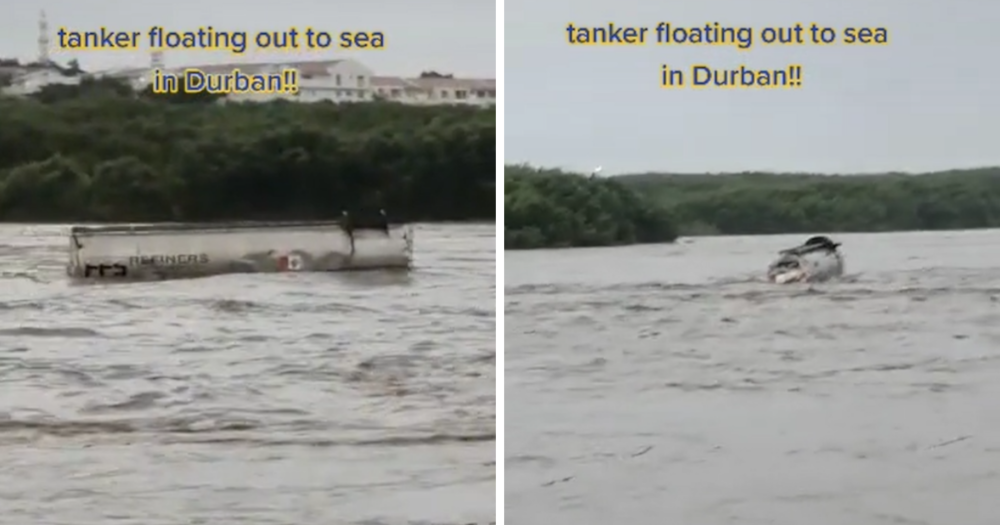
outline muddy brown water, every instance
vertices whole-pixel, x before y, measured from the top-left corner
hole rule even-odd
[[[393,274],[239,276],[123,286],[69,287],[62,278],[65,241],[56,227],[15,226],[0,230],[0,508],[6,524],[238,524],[596,524],[936,524],[994,525],[992,498],[1000,488],[1000,419],[993,408],[1000,368],[1000,256],[993,256],[1000,232],[842,236],[850,275],[841,283],[773,288],[758,278],[775,251],[801,242],[800,237],[704,238],[671,245],[588,250],[503,253],[503,295],[499,296],[496,226],[422,226],[418,238],[418,270],[408,276]],[[504,429],[502,492],[498,485],[498,313],[503,305]]]
[[[187,524],[486,524],[495,519],[495,225],[483,225],[418,225],[416,233],[415,270],[408,275],[392,272],[313,274],[231,275],[189,280],[110,285],[68,285],[65,278],[67,228],[55,226],[0,225],[0,502],[0,522],[14,524],[132,525]]]
[[[848,276],[842,282],[781,287],[761,282],[762,272],[777,250],[801,243],[807,236],[700,238],[675,244],[604,249],[506,253],[505,261],[505,467],[506,521],[518,525],[597,524],[944,525],[951,524],[994,525],[1000,518],[993,502],[1000,489],[1000,296],[1000,231],[835,235],[844,245]]]

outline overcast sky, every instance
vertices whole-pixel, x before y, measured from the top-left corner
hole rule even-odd
[[[829,172],[917,171],[1000,164],[1000,70],[992,63],[1000,44],[1000,3],[975,0],[884,0],[876,2],[855,0],[723,0],[665,3],[646,0],[507,0],[505,12],[505,160],[588,170],[602,164],[607,174],[650,170],[684,172],[763,170]],[[816,22],[828,26],[884,26],[890,30],[891,44],[886,47],[770,47],[741,52],[729,47],[572,47],[566,44],[565,26],[571,21],[583,26],[610,22],[654,26],[660,21],[699,26],[709,22],[756,27]],[[724,90],[665,90],[658,87],[660,64],[684,68],[702,62],[717,66],[783,67],[795,62],[804,66],[804,86],[798,90],[764,91]]]
[[[146,31],[149,26],[159,25],[171,30],[195,29],[201,25],[211,25],[218,29],[255,31],[287,28],[293,26],[308,26],[333,32],[356,29],[383,30],[386,35],[386,49],[382,51],[340,52],[336,50],[294,56],[305,59],[353,58],[384,75],[414,75],[430,69],[462,76],[495,77],[495,6],[493,2],[474,0],[434,0],[423,3],[400,0],[347,1],[341,0],[285,0],[278,2],[262,2],[227,0],[176,0],[169,2],[114,0],[43,0],[39,2],[5,2],[0,11],[0,56],[33,60],[37,55],[39,9],[44,8],[48,16],[52,43],[56,44],[55,31],[61,26],[81,30],[96,30],[102,25],[114,29]],[[141,67],[149,64],[149,52],[88,52],[79,53],[52,53],[52,58],[59,60],[77,58],[85,69],[103,69],[126,66]],[[231,61],[259,61],[280,60],[284,54],[246,56],[235,59],[226,53],[206,52],[175,52],[166,54],[167,66]]]
[[[1000,115],[997,88],[1000,72],[988,65],[1000,36],[992,27],[1000,18],[1000,4],[971,0],[886,0],[876,3],[857,1],[716,0],[673,7],[645,0],[506,0],[506,159],[587,170],[598,164],[611,173],[647,170],[724,171],[757,169],[836,172],[937,169],[1000,164],[1000,152],[991,128]],[[52,33],[61,25],[83,29],[106,27],[143,30],[154,24],[176,29],[210,25],[220,28],[254,30],[310,25],[335,31],[357,28],[381,28],[388,36],[388,49],[380,52],[321,52],[299,55],[295,58],[356,58],[382,74],[415,74],[431,68],[466,76],[495,75],[495,24],[493,3],[470,0],[436,0],[417,9],[408,1],[341,2],[302,0],[258,4],[231,0],[180,0],[167,4],[114,0],[49,0],[39,3],[9,3],[0,16],[1,55],[30,59],[36,55],[38,7],[47,9]],[[756,27],[814,22],[839,28],[851,25],[886,26],[893,41],[888,47],[760,47],[745,53],[726,47],[572,48],[565,43],[565,24],[571,21],[581,24],[619,23],[652,26],[661,21],[694,26],[710,22]],[[804,66],[804,88],[790,91],[664,90],[657,86],[660,63],[684,68],[700,61],[725,68],[743,63],[759,67]],[[78,58],[87,69],[148,65],[148,53],[138,52],[52,53],[58,59]],[[230,60],[225,53],[176,52],[167,54],[168,66]],[[276,60],[280,54],[245,56],[242,60]]]

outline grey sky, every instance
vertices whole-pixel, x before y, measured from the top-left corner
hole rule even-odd
[[[356,29],[383,30],[386,34],[386,50],[342,52],[338,50],[296,54],[294,58],[311,59],[353,58],[384,75],[414,75],[429,69],[453,73],[459,76],[494,77],[496,69],[496,41],[495,3],[479,0],[436,0],[419,4],[404,0],[375,0],[366,2],[335,0],[285,0],[278,2],[262,2],[227,0],[176,0],[169,2],[151,2],[116,0],[44,0],[40,2],[6,2],[0,13],[0,56],[32,59],[37,55],[38,13],[43,7],[47,13],[54,46],[58,26],[96,31],[101,25],[116,29],[146,31],[149,26],[160,25],[172,30],[195,29],[201,25],[213,25],[216,29],[253,30],[285,29],[291,26],[309,26],[334,32]],[[88,52],[79,53],[52,53],[52,58],[59,60],[78,58],[85,69],[102,69],[124,66],[140,67],[149,64],[149,52]],[[222,52],[168,52],[165,57],[168,66],[231,61],[257,61],[280,60],[284,53],[237,56]]]
[[[1000,119],[1000,70],[990,64],[1000,44],[1000,3],[977,0],[842,1],[816,0],[726,0],[664,3],[647,0],[507,0],[505,10],[505,160],[585,170],[602,164],[607,174],[650,170],[684,172],[764,170],[828,172],[918,171],[1000,164],[1000,137],[995,125]],[[690,26],[716,22],[738,26],[789,26],[797,22],[834,26],[883,26],[889,28],[891,41],[888,47],[759,47],[747,52],[730,47],[572,47],[567,44],[565,26],[572,21],[578,25],[621,24],[654,26],[661,21]],[[663,90],[658,85],[660,63],[686,69],[697,62],[718,66],[784,67],[792,63],[803,64],[804,84],[800,90],[755,91],[739,90]]]
[[[996,86],[1000,76],[987,62],[1000,46],[1000,34],[992,26],[1000,17],[1000,4],[978,0],[925,0],[866,2],[855,0],[712,0],[667,4],[645,0],[508,0],[503,3],[503,63],[506,70],[504,160],[585,169],[602,164],[608,172],[663,170],[688,172],[755,170],[838,172],[939,169],[1000,164],[994,121],[1000,121]],[[178,0],[164,4],[118,0],[51,0],[45,3],[53,29],[63,24],[88,30],[100,26],[143,29],[155,24],[176,28],[204,25],[252,30],[311,25],[336,30],[377,27],[388,32],[389,49],[381,52],[315,53],[315,57],[351,56],[386,74],[414,74],[430,68],[468,76],[498,76],[497,4],[465,0],[343,2],[291,0],[276,3],[223,0]],[[815,22],[831,26],[884,26],[890,29],[893,43],[887,47],[783,47],[740,52],[730,48],[572,48],[565,44],[565,24],[571,21],[581,24],[619,23],[652,26],[661,21],[693,26],[711,22],[754,27]],[[798,91],[667,91],[657,87],[660,63],[683,67],[702,62],[718,66],[782,67],[794,62],[805,66],[805,86]],[[0,23],[5,53],[28,58],[34,55],[39,4],[14,2],[4,8]],[[143,53],[87,53],[79,57],[85,66],[100,68],[149,63]],[[166,57],[171,65],[222,61],[230,57],[213,53],[177,53]]]

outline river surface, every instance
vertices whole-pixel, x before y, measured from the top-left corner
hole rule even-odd
[[[0,225],[0,522],[12,525],[191,525],[484,524],[495,520],[495,225],[417,226],[414,271],[409,274],[378,272],[315,274],[236,275],[141,284],[70,286],[65,279],[67,237],[63,227]]]
[[[836,284],[775,286],[760,281],[764,270],[779,249],[801,244],[808,235],[685,239],[676,244],[604,249],[510,252],[505,255],[505,522],[515,525],[719,525],[723,524],[818,525],[994,525],[1000,521],[996,503],[1000,484],[1000,231],[841,235],[849,276]]]
[[[781,525],[996,525],[995,498],[1000,486],[1000,251],[1000,232],[842,235],[851,275],[842,282],[819,286],[776,287],[759,282],[760,271],[777,250],[800,243],[805,236],[695,239],[672,245],[609,249],[504,253],[503,297],[497,297],[497,227],[444,226],[420,228],[415,273],[241,276],[136,285],[68,286],[63,279],[66,239],[56,227],[0,227],[0,514],[3,525],[359,524],[660,525],[772,524]],[[498,306],[502,301],[507,430],[503,447],[503,518],[497,508]]]

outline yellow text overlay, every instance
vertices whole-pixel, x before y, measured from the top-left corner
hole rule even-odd
[[[802,84],[802,65],[790,65],[782,69],[755,69],[742,65],[736,68],[719,69],[706,65],[692,65],[686,75],[684,70],[674,69],[664,63],[661,67],[660,76],[660,86],[664,88],[678,88],[682,87],[703,88],[760,89],[780,89],[799,88]]]
[[[153,93],[160,94],[169,94],[184,93],[188,94],[203,93],[224,95],[235,94],[294,94],[298,92],[299,72],[294,69],[285,69],[281,73],[261,74],[244,73],[237,68],[225,73],[211,73],[195,68],[189,68],[179,74],[154,69],[150,86]]]
[[[881,27],[846,27],[839,30],[816,23],[797,23],[790,26],[769,26],[756,28],[747,26],[729,26],[714,22],[698,26],[684,26],[662,21],[653,26],[634,26],[617,24],[613,22],[597,26],[582,26],[571,22],[565,27],[567,42],[571,45],[630,46],[643,46],[648,44],[682,46],[728,46],[743,50],[750,50],[756,45],[859,45],[886,45],[890,42],[888,29]]]
[[[599,25],[581,25],[571,22],[565,26],[566,42],[572,46],[603,46],[626,47],[654,45],[666,48],[681,48],[693,46],[711,46],[731,48],[741,52],[760,47],[789,46],[887,46],[890,41],[889,29],[879,26],[852,26],[836,28],[816,23],[799,23],[758,27],[733,25],[711,22],[700,25],[684,25],[661,20],[654,25],[631,25],[612,22]],[[659,85],[664,88],[793,89],[803,87],[803,65],[794,63],[779,69],[759,69],[746,65],[723,69],[704,64],[676,69],[666,64],[660,64]]]
[[[343,50],[381,50],[386,48],[386,37],[383,31],[356,30],[333,33],[309,27],[250,32],[218,30],[211,26],[206,26],[188,30],[172,30],[159,26],[154,26],[144,31],[118,30],[102,27],[92,31],[83,31],[61,27],[57,32],[57,44],[59,49],[76,51],[91,50],[99,51],[147,49],[155,51],[162,50],[183,50],[228,51],[234,54],[242,54],[248,51],[282,51],[317,50],[335,48]]]

